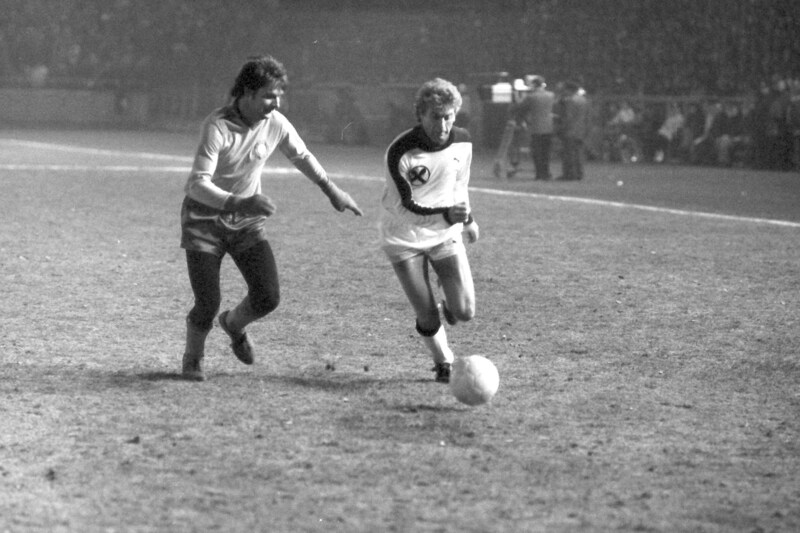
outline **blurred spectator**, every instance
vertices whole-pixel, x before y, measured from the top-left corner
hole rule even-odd
[[[682,158],[687,161],[690,161],[693,147],[693,143],[695,139],[701,136],[704,130],[706,120],[704,104],[700,102],[692,102],[688,105],[689,110],[686,116],[686,121],[682,136],[682,142],[681,146],[682,152]]]
[[[660,163],[666,160],[671,160],[680,150],[681,133],[686,123],[686,119],[679,104],[675,102],[671,102],[667,104],[666,117],[657,132],[656,143],[656,151],[654,157],[654,161]]]
[[[552,141],[554,130],[553,111],[555,103],[555,94],[548,89],[544,77],[536,75],[530,78],[530,91],[516,106],[515,114],[518,118],[517,122],[524,122],[529,138],[530,153],[533,160],[535,171],[535,180],[548,180],[552,179],[550,168]]]
[[[791,98],[786,80],[778,78],[774,82],[773,97],[770,103],[767,130],[767,135],[770,153],[768,168],[775,170],[791,170],[792,164],[793,133],[788,121]]]
[[[767,169],[770,165],[771,150],[770,145],[770,139],[767,133],[770,121],[770,110],[772,99],[772,93],[769,85],[765,82],[761,82],[758,90],[756,94],[749,124],[752,147],[750,162],[753,167],[759,169]]]
[[[596,161],[600,161],[604,160],[605,126],[605,122],[603,119],[605,110],[605,106],[597,105],[591,105],[589,111],[589,132],[584,144],[584,149],[587,159]],[[554,129],[557,130],[557,117],[554,113]]]
[[[583,144],[589,133],[589,102],[584,90],[575,82],[569,81],[564,84],[564,91],[559,101],[557,115],[560,116],[558,133],[562,143],[562,169],[563,173],[559,180],[580,180],[584,178],[583,159]]]
[[[724,113],[722,104],[718,101],[708,101],[704,107],[704,118],[703,129],[699,136],[695,137],[692,142],[691,162],[695,164],[708,165],[713,165],[718,162],[717,151],[717,140],[724,131],[726,117]]]
[[[641,144],[641,133],[642,117],[626,100],[618,104],[612,104],[609,109],[612,115],[605,127],[603,147],[603,160],[618,162],[636,162],[641,161],[643,151]]]
[[[321,83],[413,84],[431,72],[468,81],[470,73],[490,72],[509,65],[498,65],[498,58],[508,58],[509,36],[518,44],[511,62],[534,65],[556,77],[566,75],[565,69],[582,72],[596,94],[723,98],[748,97],[759,80],[775,72],[797,75],[800,56],[796,29],[800,21],[800,4],[791,2],[725,2],[685,3],[677,10],[673,4],[648,0],[617,0],[611,6],[603,3],[514,2],[488,16],[488,8],[473,0],[461,16],[445,24],[418,13],[399,19],[389,8],[356,9],[360,2],[315,4],[314,0],[268,1],[269,17],[263,16],[263,2],[242,2],[233,10],[217,0],[165,0],[147,3],[152,9],[144,10],[133,0],[8,0],[0,18],[0,81],[8,86],[89,87],[105,89],[118,86],[119,73],[136,72],[127,80],[139,86],[203,85],[206,72],[231,68],[230,59],[255,44],[274,48],[279,55],[298,58],[294,70],[305,72],[305,80]],[[791,90],[776,81],[759,94],[750,118],[751,164],[759,168],[789,169],[799,156]],[[658,139],[656,128],[646,124],[644,131],[626,133],[641,139],[649,155]],[[602,158],[603,128],[609,121],[597,120],[591,147]],[[461,126],[471,119],[473,127],[482,118],[477,114],[459,116]],[[407,54],[420,48],[442,50],[437,54]],[[574,39],[571,29],[578,22],[585,38]],[[687,106],[685,132],[694,128]],[[689,147],[677,140],[676,157]],[[280,29],[285,38],[276,42],[270,36]],[[702,135],[703,123],[692,138]],[[622,109],[620,125],[629,109]],[[397,30],[387,33],[389,23]]]
[[[739,105],[732,102],[727,102],[723,107],[718,134],[715,140],[715,146],[717,154],[717,163],[722,166],[731,166],[735,163],[742,163],[746,158],[745,154],[750,144],[750,138],[745,123],[745,118]]]
[[[25,72],[28,82],[32,88],[42,88],[46,86],[49,74],[49,70],[47,66],[43,64],[38,64],[30,67],[26,67]]]
[[[666,110],[665,112],[666,105],[660,103],[650,102],[645,102],[642,107],[642,111],[640,117],[640,123],[634,132],[638,139],[641,149],[642,160],[652,162],[656,160],[659,142],[658,131],[661,127],[665,119]]]
[[[628,129],[633,128],[638,122],[639,118],[636,112],[629,102],[624,101],[620,103],[611,119],[609,120],[608,125],[613,128]]]
[[[719,96],[743,95],[763,73],[795,70],[800,54],[795,35],[800,13],[795,3],[737,2],[733,9],[730,2],[685,3],[678,9],[671,3],[637,0],[617,0],[611,6],[601,3],[515,2],[487,17],[488,8],[473,0],[460,16],[446,24],[418,15],[398,19],[390,9],[357,9],[363,2],[317,3],[312,0],[268,0],[269,16],[263,16],[263,2],[239,2],[235,11],[216,0],[164,0],[152,3],[152,10],[142,10],[141,3],[128,0],[14,0],[5,2],[0,25],[5,32],[14,73],[21,73],[26,65],[45,64],[53,74],[62,72],[65,40],[57,35],[63,30],[88,54],[98,54],[103,62],[112,61],[115,50],[133,42],[139,56],[153,56],[158,67],[180,68],[179,59],[164,51],[186,49],[189,58],[203,58],[203,62],[224,62],[235,50],[247,47],[254,38],[302,60],[302,70],[319,82],[386,82],[413,83],[432,69],[448,71],[454,76],[497,69],[498,58],[506,55],[512,34],[521,45],[513,60],[562,75],[565,66],[584,72],[595,90],[631,95],[640,92],[661,95],[715,94]],[[407,50],[421,48],[444,50],[443,54],[407,54]],[[267,37],[280,28],[286,44],[273,44]],[[573,39],[571,28],[578,22],[586,39]],[[241,28],[241,42],[228,30]],[[346,62],[332,61],[338,57],[352,58]],[[385,31],[390,23],[397,31]],[[31,55],[41,56],[31,63]]]
[[[795,170],[800,170],[800,79],[794,79],[790,88],[790,101],[787,121],[792,134],[792,165]]]

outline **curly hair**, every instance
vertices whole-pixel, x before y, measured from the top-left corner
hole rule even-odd
[[[452,108],[456,114],[462,105],[462,97],[456,86],[450,82],[441,78],[435,78],[424,83],[420,88],[417,93],[415,101],[415,107],[417,118],[421,118],[430,109],[443,109]]]
[[[241,68],[231,89],[230,94],[233,98],[237,98],[243,95],[248,91],[256,91],[265,86],[275,83],[279,87],[285,87],[288,83],[287,71],[281,62],[268,55],[249,57]]]

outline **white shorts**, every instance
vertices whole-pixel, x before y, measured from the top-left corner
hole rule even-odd
[[[426,256],[430,259],[436,261],[461,253],[466,253],[466,249],[462,240],[458,238],[449,238],[442,243],[427,249],[413,248],[401,245],[384,244],[382,248],[392,264],[408,260],[417,256]]]

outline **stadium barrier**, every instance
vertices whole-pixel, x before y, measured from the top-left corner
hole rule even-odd
[[[0,124],[7,126],[34,125],[96,127],[127,127],[148,128],[195,133],[202,119],[208,112],[226,101],[227,88],[195,84],[176,87],[163,87],[122,92],[110,86],[103,88],[8,87],[0,88]],[[385,146],[400,132],[417,122],[412,108],[416,86],[404,84],[363,85],[330,83],[292,86],[283,104],[283,109],[307,141],[340,144]],[[663,108],[670,102],[697,104],[706,101],[708,97],[688,96],[590,95],[593,109],[593,134],[586,147],[590,155],[602,160],[602,146],[608,118],[602,111],[611,104],[626,101],[637,107]],[[473,135],[476,149],[496,150],[500,143],[510,104],[489,104],[483,101],[474,89],[471,98],[468,127]],[[751,103],[747,98],[721,98],[744,105]]]
[[[149,113],[149,95],[142,92],[122,93],[118,91],[106,89],[95,90],[90,89],[34,88],[0,88],[0,123],[6,126],[40,125],[77,126],[141,126],[146,124]]]

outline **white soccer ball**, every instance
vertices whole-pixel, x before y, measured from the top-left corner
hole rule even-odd
[[[490,401],[496,393],[499,387],[499,374],[495,365],[487,358],[481,355],[472,355],[468,356],[457,357],[453,363],[450,381],[450,388],[452,393],[460,402],[472,406],[484,404]]]

